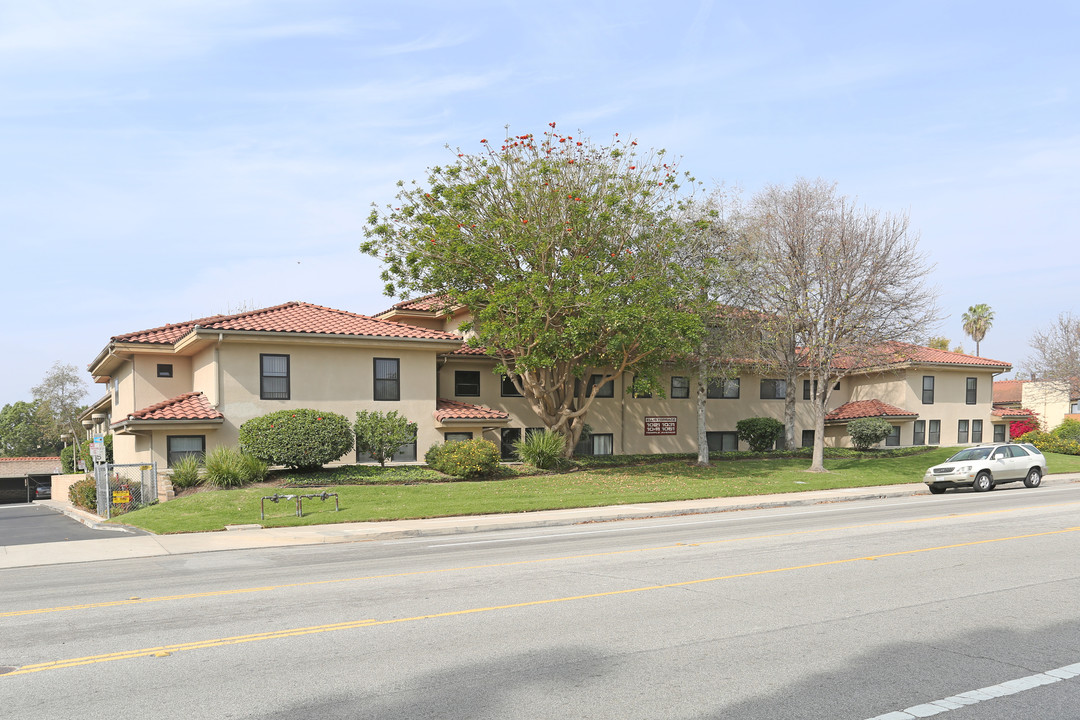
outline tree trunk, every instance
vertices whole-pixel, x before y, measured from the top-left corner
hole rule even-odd
[[[823,378],[818,381],[818,386],[813,395],[814,440],[811,465],[808,472],[829,472],[824,468],[823,461],[824,435],[824,422],[828,398],[831,392],[831,379]]]
[[[710,462],[707,438],[706,413],[707,389],[707,363],[702,352],[704,348],[699,351],[697,393],[697,426],[698,466],[709,466]]]

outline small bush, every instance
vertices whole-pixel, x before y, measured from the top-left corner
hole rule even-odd
[[[354,428],[356,436],[356,446],[359,453],[370,455],[382,466],[391,459],[401,446],[415,441],[417,432],[417,424],[410,422],[396,411],[385,413],[365,410],[357,413],[357,419]]]
[[[205,482],[210,485],[219,488],[240,487],[255,482],[263,480],[267,472],[267,466],[263,461],[232,446],[219,446],[207,454],[205,460],[206,473]]]
[[[514,444],[514,450],[521,460],[537,468],[545,470],[556,469],[565,463],[563,456],[566,442],[562,434],[546,429],[540,432],[529,433],[522,439],[517,440]]]
[[[249,420],[241,425],[239,432],[240,447],[244,451],[272,465],[281,465],[298,469],[314,469],[342,457],[354,447],[354,429],[345,417],[335,413],[308,409],[297,409],[280,411]]]
[[[499,467],[500,453],[498,447],[490,441],[476,438],[466,441],[432,445],[424,456],[429,466],[445,474],[465,479],[484,477],[493,474]]]
[[[1080,421],[1072,419],[1065,419],[1058,427],[1053,430],[1051,434],[1061,440],[1070,440],[1076,442],[1080,442]]]
[[[893,426],[883,418],[877,417],[870,418],[860,418],[852,420],[847,423],[847,431],[856,450],[866,450],[882,441],[892,433]]]
[[[1016,442],[1023,442],[1032,444],[1044,453],[1049,452],[1071,455],[1080,455],[1080,442],[1073,440],[1060,438],[1051,433],[1033,430],[1015,439]]]
[[[741,420],[736,423],[736,429],[739,439],[748,443],[752,452],[763,452],[773,448],[777,439],[781,437],[785,427],[782,422],[773,418],[756,417]]]
[[[202,466],[202,459],[197,455],[193,454],[183,456],[174,463],[172,469],[172,484],[175,489],[185,489],[197,486],[203,481],[200,474]]]
[[[69,500],[72,504],[92,512],[96,512],[97,508],[97,488],[95,479],[91,477],[87,477],[74,483],[69,487]]]

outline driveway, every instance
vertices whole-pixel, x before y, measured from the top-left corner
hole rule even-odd
[[[113,530],[95,530],[61,513],[36,504],[0,505],[0,546],[20,545],[94,539],[131,537],[130,533]]]

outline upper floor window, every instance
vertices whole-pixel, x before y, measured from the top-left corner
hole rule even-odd
[[[162,378],[173,378],[173,364],[157,364],[157,377]]]
[[[934,388],[935,380],[934,376],[923,376],[922,381],[922,404],[934,404]]]
[[[635,374],[632,387],[632,397],[642,399],[652,398],[652,393],[647,390],[642,390],[636,389],[640,386],[638,377]],[[641,380],[641,384],[645,383]]]
[[[396,358],[374,358],[374,383],[373,400],[396,401],[400,400],[400,360]]]
[[[480,394],[480,371],[467,371],[459,370],[455,372],[455,396],[462,397],[478,397]]]
[[[966,404],[972,405],[977,404],[977,377],[968,377],[966,380]]]
[[[506,397],[522,397],[522,394],[518,390],[510,376],[504,375],[501,380],[501,396]]]
[[[672,399],[679,398],[690,398],[690,385],[688,377],[678,376],[672,376],[671,381],[671,391],[670,395]]]
[[[738,399],[740,396],[740,378],[728,378],[724,379],[711,380],[708,385],[707,398],[715,398]]]
[[[609,380],[601,386],[596,395],[597,398],[614,398],[614,387],[613,380]],[[594,374],[590,376],[587,393],[591,394],[594,389],[600,382],[603,376],[598,374]]]
[[[762,379],[760,382],[760,399],[782,399],[786,398],[786,381],[778,379]]]
[[[290,355],[260,354],[260,399],[290,399]]]

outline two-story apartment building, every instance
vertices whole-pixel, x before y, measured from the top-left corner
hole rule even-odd
[[[469,314],[461,307],[444,313],[432,297],[403,302],[373,317],[297,302],[231,315],[220,315],[113,336],[90,365],[92,376],[109,390],[86,414],[89,430],[112,433],[116,463],[152,462],[165,469],[179,456],[237,443],[239,426],[247,420],[280,409],[308,407],[340,413],[351,420],[359,410],[395,410],[418,425],[416,444],[401,449],[397,461],[417,461],[433,443],[482,436],[500,445],[509,460],[512,442],[542,423],[508,379],[493,374],[494,360],[464,343],[459,327]],[[896,428],[886,445],[945,445],[977,443],[1007,437],[1007,418],[993,410],[991,389],[994,375],[1010,370],[1009,363],[914,346],[899,346],[889,363],[854,370],[839,381],[830,402],[825,441],[831,445],[847,445],[846,422],[857,417],[884,417]],[[698,434],[693,372],[672,367],[663,377],[666,397],[630,394],[633,377],[623,376],[604,386],[586,417],[593,433],[577,450],[588,455],[695,451]],[[804,446],[813,442],[812,381],[802,378],[791,388],[781,379],[748,371],[710,386],[706,417],[709,444],[715,452],[741,448],[734,430],[739,419],[761,416],[782,418],[785,396],[796,394],[797,436]]]

